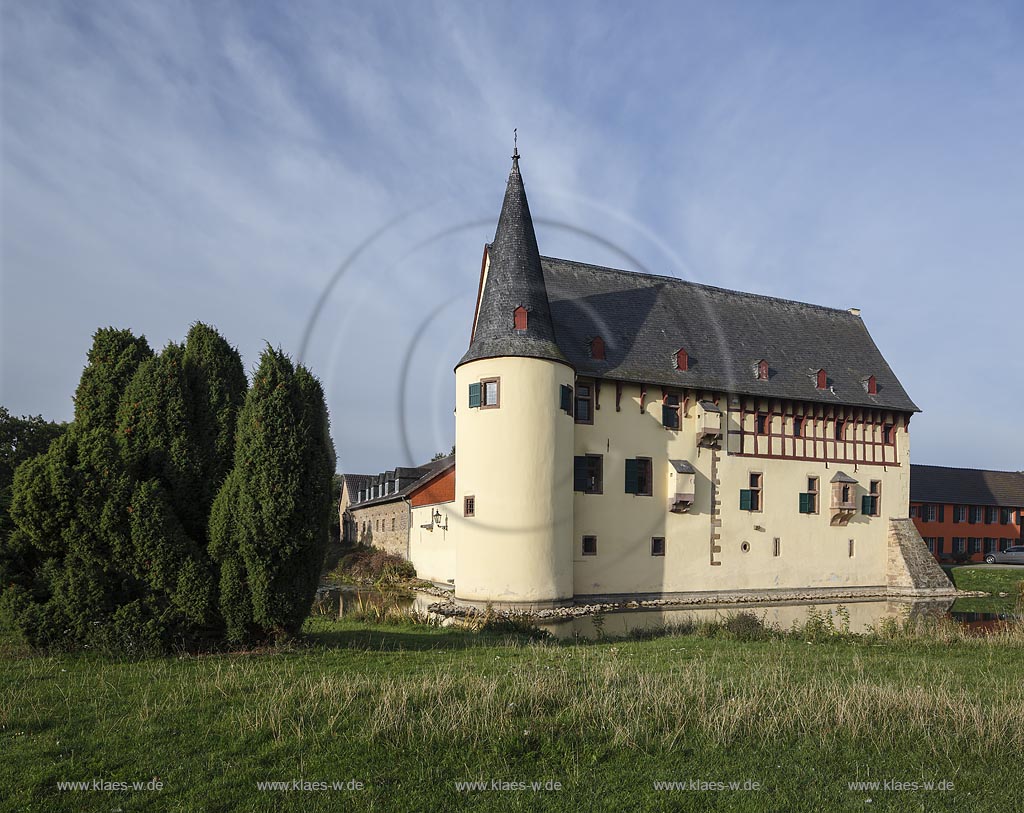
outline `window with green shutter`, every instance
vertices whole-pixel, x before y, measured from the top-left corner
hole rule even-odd
[[[573,390],[571,386],[565,385],[561,385],[560,392],[560,409],[571,415],[573,406]]]
[[[587,491],[587,476],[588,468],[587,461],[585,456],[576,456],[574,459],[574,467],[573,471],[574,481],[574,491]]]
[[[870,516],[874,516],[877,512],[877,497],[870,495],[864,495],[862,498],[862,514]]]
[[[639,461],[635,459],[625,459],[625,493],[634,494],[638,493],[639,477]]]
[[[749,489],[742,489],[740,492],[740,510],[753,510],[753,491]]]
[[[599,455],[584,455],[574,457],[574,469],[573,473],[574,485],[574,490],[585,493],[598,494],[602,493],[603,485],[603,457]]]
[[[469,384],[469,408],[476,408],[481,406],[482,398],[482,387],[479,382],[475,382]]]
[[[799,512],[802,514],[809,514],[813,513],[813,508],[812,495],[809,493],[801,493],[799,496]]]

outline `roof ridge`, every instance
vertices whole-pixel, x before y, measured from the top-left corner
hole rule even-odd
[[[675,276],[655,274],[648,272],[640,272],[606,266],[580,261],[541,255],[541,261],[551,261],[578,266],[582,266],[599,271],[658,280],[664,280],[700,289],[731,294],[749,298],[798,305],[818,310],[843,314],[856,318],[848,309],[839,308],[780,297],[726,288],[684,279]]]
[[[934,464],[912,463],[912,467],[943,469],[951,471],[961,471],[980,472],[998,474],[1006,474],[1024,476],[1024,471],[1018,470],[1005,470],[981,469],[969,467],[955,466],[946,466]]]

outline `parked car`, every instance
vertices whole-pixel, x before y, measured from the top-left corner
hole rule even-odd
[[[999,552],[993,552],[985,555],[984,560],[988,564],[999,563],[1003,563],[1024,565],[1024,546],[1019,545],[1008,547],[1005,551]]]

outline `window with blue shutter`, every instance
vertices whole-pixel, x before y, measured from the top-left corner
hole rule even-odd
[[[639,489],[639,461],[635,459],[627,459],[625,462],[625,493],[632,494],[637,494]]]
[[[560,408],[568,414],[572,415],[573,401],[573,391],[571,386],[565,385],[561,385],[560,394]]]
[[[869,495],[864,495],[862,498],[862,514],[870,516],[874,516],[877,512],[877,497]]]
[[[469,408],[476,408],[481,406],[482,398],[482,385],[478,382],[469,384]]]
[[[749,489],[742,489],[740,492],[740,510],[753,510],[753,491]]]

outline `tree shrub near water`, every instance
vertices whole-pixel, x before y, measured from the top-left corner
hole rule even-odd
[[[239,411],[246,396],[246,381],[239,354],[213,328],[196,323],[182,346],[172,343],[155,356],[144,339],[113,329],[98,330],[75,399],[75,421],[46,451],[17,468],[10,509],[15,528],[0,541],[3,595],[0,601],[2,620],[35,646],[100,646],[120,652],[143,652],[219,641],[232,625],[219,610],[236,602],[220,593],[224,584],[233,590],[234,560],[209,542],[211,509],[219,491],[234,493],[235,483],[250,484],[250,471],[236,472],[235,434]],[[293,539],[280,534],[262,537],[263,557],[250,557],[258,586],[256,622],[231,638],[239,643],[275,631],[297,628],[291,617],[308,612],[313,590],[306,588],[313,559],[326,543],[327,515],[320,510],[323,492],[329,495],[334,463],[322,390],[305,368],[294,369],[287,363],[301,405],[288,437],[272,449],[294,453],[265,456],[259,475],[267,487],[290,494],[288,504],[274,504],[301,534]],[[231,510],[252,510],[253,499]],[[277,562],[261,571],[256,562]]]
[[[266,348],[239,416],[234,467],[217,498],[211,518],[211,552],[221,564],[220,605],[230,641],[295,634],[309,612],[326,550],[332,508],[334,460],[323,393],[318,381],[303,367],[295,368],[283,352]]]

